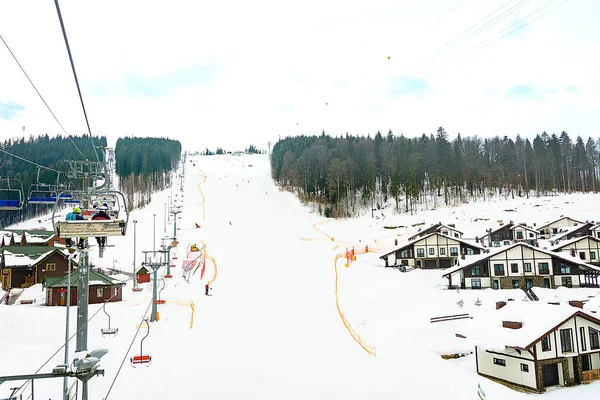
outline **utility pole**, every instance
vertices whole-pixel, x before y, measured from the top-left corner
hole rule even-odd
[[[133,286],[132,291],[136,292],[141,291],[142,291],[142,288],[138,287],[136,275],[136,252],[137,254],[136,245],[136,234],[137,220],[133,220],[134,226],[134,238],[133,253],[134,251],[133,258]]]
[[[153,251],[155,251],[156,240],[156,236],[155,221],[156,214],[153,214]]]

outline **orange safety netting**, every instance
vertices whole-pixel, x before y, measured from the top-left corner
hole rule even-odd
[[[203,213],[202,218],[203,223],[205,220],[205,199],[204,195],[200,186],[204,183],[206,182],[206,178],[207,176],[203,170],[201,168],[200,171],[203,175],[203,180],[197,186],[199,191],[202,198],[202,200],[201,204]]]

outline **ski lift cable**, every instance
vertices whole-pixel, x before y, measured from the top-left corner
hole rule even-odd
[[[101,306],[80,328],[69,337],[69,341],[78,334],[80,330],[84,328],[102,309]],[[46,360],[34,373],[37,373],[47,364],[64,348],[65,344],[63,343],[61,347]],[[21,390],[25,390],[31,381],[32,380],[28,380],[22,384],[17,391],[16,394]],[[109,303],[118,293],[118,290],[117,293],[114,294],[108,299],[103,303]],[[122,291],[122,287],[118,289]]]
[[[544,16],[562,6],[570,2],[571,0],[564,1],[555,7],[527,21],[526,19],[532,15],[536,14],[558,0],[552,0],[547,3],[512,24],[508,27],[503,29],[481,42],[461,55],[473,55],[478,52],[468,53],[478,48],[481,50],[490,46],[514,32],[530,24],[536,20]],[[435,73],[437,70],[432,70],[423,77],[416,79],[399,89],[394,93],[398,94],[410,90],[425,81],[425,78],[429,77]],[[481,48],[481,45],[504,32],[506,32],[505,34]],[[506,31],[518,23],[523,23],[520,26],[507,32]]]
[[[60,127],[65,134],[70,140],[80,154],[85,159],[84,155],[74,142],[71,136],[67,133],[65,129],[52,110],[31,79],[7,43],[4,38],[0,34],[0,38],[16,62],[19,67],[38,95],[44,104]]]
[[[73,59],[68,40],[62,16],[59,5],[58,0],[55,0],[55,4],[63,35],[71,66],[80,100],[89,134],[92,145],[97,161],[100,162],[93,139],[89,122],[81,91],[78,79],[75,68]]]
[[[63,173],[63,174],[67,173],[65,171],[61,171],[48,167],[42,165],[22,157],[11,153],[5,150],[0,148],[0,152],[2,152],[19,159],[23,161],[27,162],[36,166],[39,168],[43,168],[47,170],[59,173]]]
[[[107,399],[119,375],[133,345],[142,326],[148,312],[152,304],[152,300],[151,299],[144,314],[128,348],[116,374],[106,394],[103,398],[103,400]]]
[[[448,41],[443,45],[441,47],[437,54],[433,58],[433,59],[437,58],[447,51],[443,49],[454,42],[459,42],[459,46],[461,41],[464,43],[465,39],[459,40],[462,36],[468,33],[470,35],[478,31],[470,32],[485,21],[492,17],[501,10],[507,6],[515,0],[509,0],[501,6],[490,13],[453,38]],[[391,79],[391,83],[395,83],[407,78],[405,74],[404,76],[397,76]],[[480,29],[487,24],[488,24],[492,21],[488,21],[487,23],[477,29]]]

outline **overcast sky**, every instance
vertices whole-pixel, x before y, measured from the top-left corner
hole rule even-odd
[[[600,2],[596,0],[450,0],[331,1],[323,0],[284,1],[122,0],[87,1],[63,0],[60,4],[93,134],[107,136],[111,145],[121,136],[160,136],[181,140],[186,149],[225,147],[232,150],[252,144],[263,146],[287,135],[328,133],[364,135],[390,131],[410,137],[433,132],[442,125],[452,138],[459,132],[464,136],[522,136],[532,138],[543,131],[599,138],[598,119],[600,115]],[[69,134],[81,135],[86,129],[55,7],[53,1],[0,1],[0,32]],[[0,139],[24,135],[57,134],[62,131],[0,41]],[[508,35],[513,30],[539,16],[537,20]],[[539,15],[565,3],[546,15]]]

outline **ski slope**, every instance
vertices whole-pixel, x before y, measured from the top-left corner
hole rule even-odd
[[[90,399],[188,399],[192,398],[229,399],[475,399],[478,381],[484,387],[488,399],[519,399],[532,398],[476,375],[473,356],[444,361],[439,354],[457,351],[452,324],[430,328],[429,318],[456,309],[457,295],[465,300],[465,312],[491,312],[494,302],[512,291],[481,291],[470,293],[441,290],[440,271],[416,271],[405,274],[382,267],[377,252],[392,248],[394,238],[404,239],[382,228],[387,224],[410,225],[416,222],[457,222],[457,227],[483,231],[490,223],[473,224],[474,216],[484,213],[490,218],[507,208],[531,202],[531,210],[523,210],[523,217],[549,219],[569,208],[552,209],[557,202],[534,208],[534,200],[481,203],[411,216],[401,215],[375,220],[368,217],[322,223],[325,219],[301,205],[293,194],[279,190],[272,182],[267,156],[199,156],[187,164],[183,193],[177,183],[174,188],[154,195],[148,207],[131,213],[127,237],[110,239],[103,259],[98,259],[95,246],[90,254],[95,265],[133,271],[134,220],[136,220],[137,266],[143,261],[141,251],[153,249],[153,238],[172,235],[174,226],[163,222],[167,196],[177,199],[182,211],[177,222],[178,247],[172,275],[160,297],[167,303],[158,306],[160,320],[151,324],[150,332],[142,351],[153,356],[151,366],[131,367],[129,357],[140,352],[140,340],[145,334],[145,327],[137,329],[151,302],[151,284],[144,283],[142,292],[132,293],[130,281],[124,289],[122,302],[107,304],[112,326],[120,329],[116,337],[102,337],[100,331],[108,322],[99,305],[90,305],[89,350],[106,347],[110,352],[100,361],[106,375],[89,381]],[[64,342],[64,308],[36,305],[0,306],[0,375],[35,372]],[[345,269],[343,259],[338,260],[338,301],[352,329],[377,349],[375,358],[352,338],[337,310],[334,260],[346,247],[367,245],[372,249]],[[208,262],[202,282],[198,271],[187,283],[181,276],[181,262],[190,243],[206,244],[206,250],[216,263]],[[600,397],[600,383],[571,388],[552,389],[542,396],[549,399],[588,398]],[[35,382],[36,398],[61,399],[62,379]],[[597,196],[591,195],[575,201],[577,213],[591,212]],[[48,372],[64,358],[61,350],[40,372]],[[0,398],[8,395],[15,384],[6,383],[0,386]],[[204,284],[214,278],[212,296],[204,296]],[[71,310],[71,334],[75,332],[75,306]],[[20,224],[18,228],[40,226],[37,220]],[[76,341],[70,340],[70,360],[77,356],[73,351]],[[472,306],[477,296],[483,300],[483,308]]]

